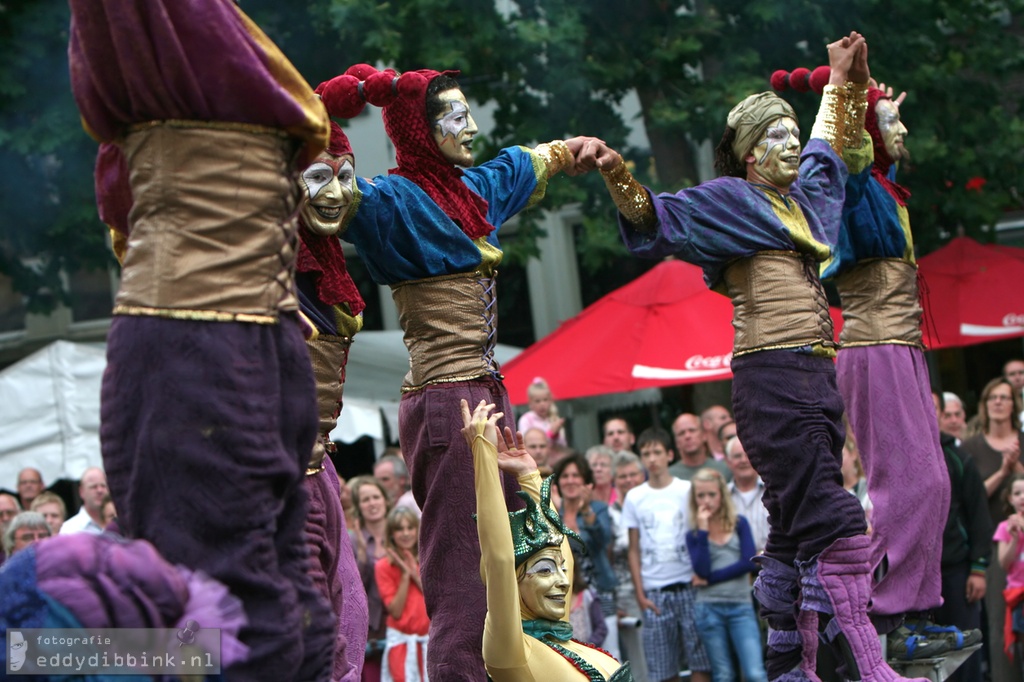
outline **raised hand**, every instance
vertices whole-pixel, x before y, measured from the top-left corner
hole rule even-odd
[[[893,103],[898,109],[908,94],[903,90],[898,97],[893,98],[894,91],[892,87],[888,87],[883,83],[879,83],[876,87],[880,90],[888,97],[892,100]]]
[[[498,431],[496,424],[497,420],[504,416],[502,412],[491,413],[495,406],[483,400],[478,404],[471,414],[468,403],[464,398],[460,401],[464,427],[461,432],[472,449],[472,444],[477,434],[477,425],[484,423],[483,437],[497,447]]]
[[[850,35],[842,38],[828,45],[829,65],[831,69],[830,84],[840,85],[849,80],[855,80],[855,75],[857,82],[867,82],[870,77],[867,67],[866,39],[856,31],[851,31]]]
[[[510,427],[506,426],[503,434],[500,430],[497,435],[498,466],[500,470],[518,477],[532,472],[538,469],[535,461],[530,454],[524,447],[523,434],[517,431],[514,435]]]

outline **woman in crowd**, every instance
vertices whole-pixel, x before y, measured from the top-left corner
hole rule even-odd
[[[353,543],[360,574],[367,596],[369,616],[367,651],[362,678],[363,682],[380,682],[382,658],[386,637],[386,612],[375,577],[375,564],[386,555],[385,533],[390,501],[382,484],[371,475],[351,479],[350,486],[357,513],[358,525],[354,531]]]
[[[686,534],[686,544],[693,563],[696,591],[696,622],[700,637],[710,658],[715,682],[732,682],[737,679],[730,650],[730,642],[738,657],[745,682],[767,682],[767,676],[764,665],[759,626],[751,598],[751,575],[755,569],[752,559],[757,552],[748,521],[737,514],[723,476],[717,471],[706,468],[694,473],[689,501],[691,530]]]
[[[386,646],[383,656],[381,678],[383,682],[420,682],[425,679],[424,673],[427,638],[430,623],[422,590],[418,556],[419,517],[414,510],[407,507],[397,507],[388,514],[386,524],[386,557],[377,560],[375,571],[377,586],[387,612],[387,631]]]
[[[615,614],[615,591],[617,583],[608,555],[608,547],[612,540],[611,522],[607,504],[593,499],[594,477],[585,457],[579,454],[575,454],[557,463],[553,474],[554,480],[560,494],[560,512],[566,526],[578,534],[582,541],[582,546],[571,545],[576,561],[580,562],[589,584],[597,590],[604,614],[610,616]]]
[[[1001,377],[988,382],[981,393],[977,417],[982,431],[963,442],[962,449],[973,458],[985,485],[992,523],[997,524],[1008,517],[1001,501],[1005,498],[1010,479],[1016,474],[1024,472],[1020,459],[1022,436],[1019,416],[1021,409],[1020,396],[1005,379]],[[992,670],[999,671],[1009,666],[1003,653],[1003,620],[1006,606],[1002,591],[1007,582],[1007,574],[998,561],[991,561],[986,577],[987,588],[984,601],[988,632],[989,656]]]
[[[594,482],[592,494],[592,499],[603,502],[610,505],[616,501],[616,492],[613,482],[613,461],[614,451],[603,445],[598,445],[587,449],[586,458],[591,469]]]

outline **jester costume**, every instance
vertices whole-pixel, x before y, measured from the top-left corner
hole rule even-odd
[[[504,149],[492,161],[462,170],[443,158],[426,119],[426,87],[441,73],[425,70],[406,73],[394,81],[387,75],[386,91],[403,93],[383,108],[384,127],[396,150],[398,167],[385,176],[357,180],[356,209],[342,236],[355,245],[375,282],[391,286],[412,366],[405,379],[399,417],[400,443],[412,477],[412,490],[422,513],[420,537],[421,576],[430,620],[428,675],[437,680],[486,680],[480,652],[486,603],[478,576],[480,555],[472,519],[474,508],[472,455],[460,433],[459,400],[494,403],[510,420],[513,413],[493,352],[496,341],[496,275],[502,256],[496,236],[502,224],[543,197],[549,177],[570,164],[573,158],[564,142]],[[333,81],[318,88],[332,114]],[[505,484],[512,501],[516,482],[509,480]]]
[[[849,679],[884,681],[901,679],[884,662],[877,637],[866,615],[870,570],[865,518],[857,500],[843,489],[840,471],[844,439],[843,410],[834,371],[835,344],[827,303],[818,275],[819,265],[828,260],[839,229],[849,164],[855,172],[869,164],[869,150],[860,149],[863,126],[864,85],[827,85],[821,109],[799,163],[799,173],[787,192],[740,177],[722,177],[689,189],[656,195],[639,185],[622,163],[602,173],[620,211],[619,225],[627,247],[635,254],[658,259],[673,254],[702,267],[707,284],[728,294],[734,303],[733,406],[739,434],[753,466],[765,481],[764,503],[769,512],[770,531],[755,591],[769,627],[766,667],[770,680],[814,681],[820,621],[825,638],[843,652]],[[729,113],[727,136],[734,161],[742,165],[775,122],[796,118],[792,108],[772,92],[749,96]]]
[[[293,277],[295,255],[296,163],[307,164],[327,145],[329,118],[314,93],[274,44],[231,1],[72,0],[69,55],[72,87],[86,130],[102,143],[95,173],[100,217],[115,230],[124,268],[108,339],[108,364],[102,388],[100,437],[108,481],[126,536],[149,540],[168,561],[201,570],[219,580],[242,600],[249,624],[240,633],[250,657],[228,669],[229,679],[319,680],[329,678],[336,631],[329,606],[310,582],[304,530],[308,499],[302,483],[317,432],[314,382],[300,324]]]
[[[874,155],[874,164],[849,178],[835,258],[822,275],[833,277],[842,300],[844,323],[836,377],[863,463],[872,504],[871,565],[877,566],[886,560],[885,576],[872,589],[870,611],[884,632],[898,626],[904,613],[930,610],[941,605],[941,561],[943,524],[935,522],[948,514],[950,490],[947,469],[940,443],[920,329],[921,307],[918,301],[917,272],[906,204],[909,192],[895,182],[895,163],[885,148],[875,104],[888,98],[878,88],[870,88],[865,126]]]
[[[365,304],[346,268],[343,250],[336,236],[318,233],[307,225],[307,212],[300,213],[296,281],[300,308],[317,332],[306,341],[314,373],[320,429],[306,472],[305,487],[309,495],[309,513],[306,523],[306,535],[311,557],[310,574],[315,585],[331,603],[338,627],[332,679],[354,682],[360,680],[367,635],[367,603],[341,505],[339,479],[331,457],[337,449],[330,437],[341,410],[346,365],[352,338],[362,327],[362,314]],[[321,157],[334,160],[353,157],[347,136],[336,123],[332,122],[330,144]]]
[[[573,559],[568,540],[573,533],[563,525],[549,498],[551,477],[543,482],[536,471],[520,476],[518,480],[528,500],[526,508],[509,514],[502,496],[496,447],[483,436],[484,422],[478,421],[472,447],[474,461],[478,533],[482,555],[481,572],[485,585],[488,611],[483,639],[483,656],[489,676],[496,682],[523,682],[537,680],[577,680],[629,682],[633,679],[628,664],[621,665],[607,652],[572,638],[572,628],[568,621],[568,601],[561,621],[546,620],[529,611],[521,598],[516,568],[545,548],[559,548],[564,563],[566,596],[572,594]]]

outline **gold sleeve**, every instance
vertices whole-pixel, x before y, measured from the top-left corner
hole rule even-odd
[[[845,113],[846,99],[846,90],[844,86],[827,84],[824,89],[818,113],[811,131],[810,137],[824,140],[841,156],[844,147],[846,117]]]
[[[533,151],[543,159],[547,169],[547,178],[549,179],[556,174],[568,168],[574,164],[575,160],[565,141],[561,140],[557,140],[551,142],[538,145]]]
[[[845,149],[859,148],[863,142],[864,125],[868,103],[867,99],[868,83],[856,83],[848,81],[844,85],[846,92],[844,112],[844,127],[843,145]]]
[[[496,447],[482,436],[484,424],[479,423],[472,447],[474,464],[477,511],[477,528],[481,551],[481,573],[485,586],[487,605],[483,639],[483,660],[488,667],[507,669],[523,667],[528,663],[522,627],[512,534],[501,486]]]
[[[610,169],[602,169],[601,173],[612,199],[621,214],[641,232],[653,232],[657,223],[657,217],[649,193],[631,174],[625,162],[618,164]]]

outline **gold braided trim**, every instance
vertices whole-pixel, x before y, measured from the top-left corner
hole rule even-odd
[[[565,141],[561,140],[556,140],[551,142],[538,145],[533,151],[544,160],[547,170],[547,177],[549,178],[575,164],[575,160]]]
[[[867,99],[868,83],[857,83],[848,81],[844,83],[845,97],[843,116],[843,136],[842,143],[844,148],[849,149],[859,148],[862,144],[865,120],[868,103]]]
[[[474,380],[486,377],[492,377],[493,375],[489,373],[481,373],[472,375],[449,377],[427,381],[421,384],[413,386],[402,386],[401,390],[402,394],[417,391],[432,385],[447,384]],[[504,379],[504,375],[498,374],[497,377],[500,381]]]
[[[657,216],[650,196],[647,191],[631,174],[625,162],[621,162],[608,170],[602,169],[601,173],[610,194],[620,213],[640,232],[653,232],[657,222]]]
[[[278,324],[279,320],[276,316],[242,313],[230,313],[218,311],[204,310],[173,309],[126,305],[116,305],[113,310],[113,315],[138,316],[146,316],[185,320],[211,322],[241,322],[259,324]]]
[[[911,342],[904,339],[897,339],[881,339],[877,341],[862,341],[858,342],[842,341],[842,348],[866,347],[882,345],[901,345],[923,349],[925,348],[922,343]]]
[[[846,109],[846,102],[847,96],[845,87],[830,84],[825,86],[819,110],[809,137],[825,140],[838,154],[842,154],[846,134],[845,127],[847,118]]]
[[[261,125],[238,122],[168,119],[149,121],[132,124],[127,129],[128,134],[149,130],[154,128],[163,127],[186,129],[206,129],[224,131],[234,131],[255,134],[271,135],[283,139],[289,139],[290,135],[280,129]]]
[[[306,469],[305,474],[307,477],[319,474],[325,471],[326,467],[325,463],[322,460],[318,467],[311,467]]]
[[[830,345],[824,342],[816,342],[812,344],[786,344],[768,345],[756,348],[744,350],[734,350],[732,357],[734,358],[762,351],[771,350],[790,350],[807,347],[811,348],[811,355],[818,357],[823,357],[834,358],[837,356],[836,349],[840,346],[834,343]]]

